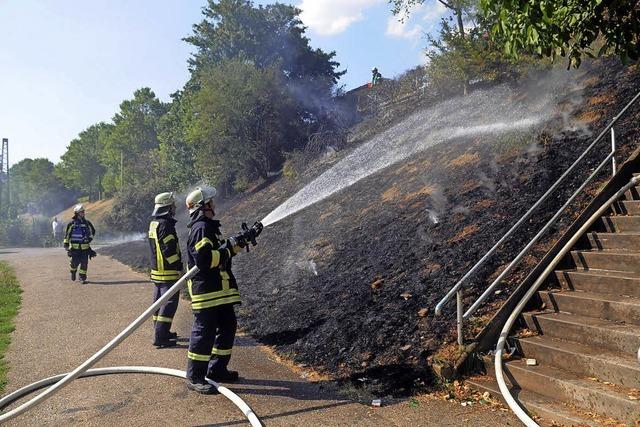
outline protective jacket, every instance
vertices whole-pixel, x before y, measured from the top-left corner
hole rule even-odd
[[[201,310],[228,304],[240,304],[241,302],[236,280],[231,270],[231,258],[242,249],[237,246],[227,248],[227,244],[223,241],[220,229],[220,221],[208,219],[204,215],[200,215],[189,224],[190,230],[188,241],[188,267],[198,266],[200,271],[188,282],[189,291],[191,296],[193,311]]]
[[[150,276],[152,281],[156,283],[161,283],[174,282],[180,278],[183,267],[180,248],[178,242],[177,232],[175,228],[176,220],[169,217],[156,217],[150,223],[148,235],[148,240],[151,253],[150,261],[151,269]]]
[[[71,250],[90,250],[90,243],[95,235],[95,229],[92,223],[86,219],[78,217],[74,217],[67,225],[63,242],[65,247]]]

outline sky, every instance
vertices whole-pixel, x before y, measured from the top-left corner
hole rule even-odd
[[[9,139],[10,164],[26,158],[46,157],[56,164],[72,139],[92,124],[110,121],[123,100],[131,98],[136,89],[149,86],[162,101],[170,101],[169,95],[182,87],[188,78],[187,61],[193,49],[181,39],[191,33],[193,24],[202,20],[201,10],[206,0],[0,0],[0,137]],[[312,47],[336,52],[336,59],[347,72],[338,83],[349,89],[370,81],[372,67],[377,67],[384,77],[393,77],[424,62],[425,33],[434,31],[447,12],[437,0],[427,0],[402,23],[391,12],[387,0],[293,0],[282,2],[299,7]],[[255,4],[267,4],[273,1],[257,0]]]

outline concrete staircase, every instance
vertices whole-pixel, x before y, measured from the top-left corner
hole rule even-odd
[[[523,313],[522,324],[527,326],[509,340],[518,351],[505,364],[505,375],[515,397],[527,411],[541,418],[538,422],[548,425],[586,426],[619,425],[640,425],[640,364],[637,359],[637,352],[640,345],[640,194],[637,187],[625,193],[624,199],[615,203],[609,214],[601,218],[584,237],[579,247],[574,248],[548,282],[548,288],[538,292],[539,299],[536,310]],[[494,396],[500,396],[494,377],[493,356],[486,356],[483,361],[487,375],[468,379],[467,383],[481,391],[488,391]],[[536,365],[527,364],[526,359],[535,359]]]

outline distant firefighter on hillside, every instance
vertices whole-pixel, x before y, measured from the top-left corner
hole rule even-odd
[[[69,257],[71,258],[70,263],[71,280],[75,281],[78,272],[80,280],[83,284],[87,284],[87,276],[88,262],[89,258],[93,258],[96,254],[90,247],[90,243],[95,235],[95,229],[92,223],[85,218],[85,210],[82,204],[79,204],[74,207],[74,215],[71,221],[67,225],[63,243]]]

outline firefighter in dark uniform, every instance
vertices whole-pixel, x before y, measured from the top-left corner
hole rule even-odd
[[[90,247],[90,243],[95,235],[95,229],[92,223],[85,218],[85,210],[82,204],[79,204],[74,207],[74,215],[71,221],[67,225],[63,242],[64,247],[67,251],[68,256],[71,258],[70,265],[71,280],[76,281],[76,273],[79,273],[80,280],[83,284],[87,284],[87,271],[89,257],[93,258],[96,254]]]
[[[198,188],[187,196],[186,202],[191,218],[188,242],[188,267],[198,266],[200,271],[188,282],[194,318],[188,353],[187,388],[203,394],[211,394],[216,392],[215,388],[206,381],[205,377],[211,381],[230,382],[238,380],[238,373],[227,369],[231,356],[237,324],[234,306],[241,302],[236,281],[231,270],[231,258],[242,250],[247,243],[247,234],[240,233],[235,237],[223,240],[220,229],[220,222],[212,218],[215,216],[213,199],[216,193],[214,188]],[[253,241],[262,229],[262,225],[258,223],[251,229]]]
[[[149,226],[148,239],[151,253],[150,262],[151,266],[150,277],[154,285],[153,302],[157,301],[180,278],[183,266],[177,233],[175,227],[176,221],[174,217],[176,210],[175,200],[172,192],[158,194],[155,198],[155,205],[152,215],[153,219]],[[154,325],[154,340],[153,345],[159,348],[172,347],[176,345],[177,336],[176,332],[170,332],[171,325],[178,306],[179,298],[179,293],[177,293],[155,312],[153,317]]]

